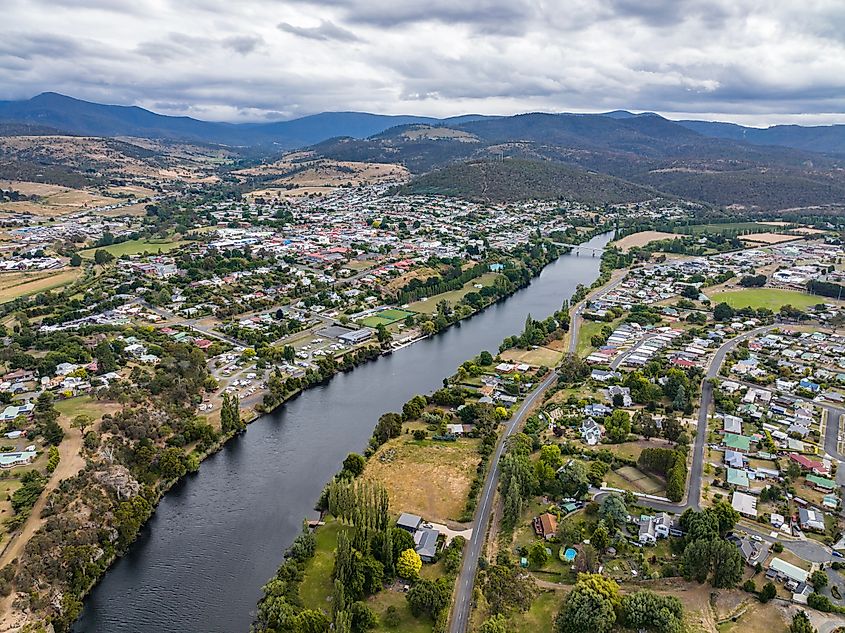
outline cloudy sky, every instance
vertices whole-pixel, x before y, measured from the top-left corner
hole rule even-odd
[[[410,2],[403,0],[2,0],[2,37],[0,41],[0,99],[23,99],[48,90],[98,102],[141,105],[157,112],[231,121],[286,119],[329,109],[445,116],[466,113],[505,114],[529,111],[655,111],[669,116],[729,120],[755,125],[778,123],[845,123],[845,1],[835,0],[431,0]]]

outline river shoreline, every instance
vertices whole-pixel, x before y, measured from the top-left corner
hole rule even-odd
[[[86,607],[74,630],[86,632],[100,630],[127,630],[137,630],[132,627],[132,617],[122,618],[119,613],[114,613],[114,619],[107,622],[102,622],[94,615],[92,620],[92,607],[96,615],[97,607],[97,596],[93,595],[99,593],[106,584],[103,580],[118,573],[116,568],[134,568],[138,554],[138,550],[147,547],[147,542],[152,538],[153,524],[161,531],[161,507],[166,504],[168,508],[172,505],[179,503],[178,499],[186,494],[186,489],[190,488],[197,482],[201,482],[203,478],[187,476],[177,481],[171,482],[161,493],[157,499],[156,508],[146,525],[142,529],[137,542],[132,547],[128,553],[122,557],[116,557],[105,574],[101,577],[99,582],[89,588],[91,592],[86,600]],[[454,338],[456,331],[462,329],[450,327],[457,324],[468,324],[474,320],[473,318],[482,319],[489,313],[499,311],[516,295],[523,293],[530,293],[531,289],[549,268],[554,267],[568,257],[564,254],[544,266],[537,276],[533,277],[527,285],[517,289],[513,294],[500,298],[492,303],[443,329],[435,336],[431,335],[418,338],[389,351],[392,353],[381,359],[382,363],[375,363],[363,362],[354,368],[360,371],[367,366],[381,365],[383,363],[394,364],[390,360],[406,354],[393,356],[392,352],[399,349],[418,348],[414,343],[421,343],[426,347],[433,346],[442,347],[444,343],[437,341],[447,338]],[[330,385],[338,381],[345,382],[351,380],[351,377],[359,372],[350,371],[344,372],[338,371],[325,380],[293,393],[271,411],[267,412],[254,412],[248,421],[253,422],[259,419],[267,419],[267,424],[262,424],[262,428],[272,424],[279,418],[283,418],[294,413],[288,413],[288,409],[297,409],[302,408],[298,401],[309,399],[309,402],[315,398],[309,396],[314,392],[324,392],[331,389]],[[229,460],[232,453],[241,453],[243,445],[252,443],[251,433],[238,435],[244,438],[242,442],[230,442],[232,437],[227,438],[218,445],[209,450],[203,457],[203,463],[209,463]],[[285,547],[275,547],[271,549],[276,553],[272,556],[272,567],[268,567],[266,573],[261,574],[260,581],[253,587],[256,591],[260,590],[260,586],[270,577],[281,559],[281,553]],[[594,268],[589,279],[583,280],[589,283],[598,276],[599,259],[583,258],[585,260],[594,262],[590,268]],[[346,452],[357,449],[361,440],[351,440],[350,444],[344,444],[342,451]],[[367,432],[364,438],[369,438],[375,418],[368,417],[367,426]],[[555,309],[559,308],[560,303],[569,293],[560,291]],[[609,239],[608,234],[604,233],[597,236],[592,236],[591,240],[600,240]],[[330,472],[328,476],[318,475],[320,487],[330,478]],[[390,410],[391,402],[386,402],[378,407],[380,411]],[[298,528],[304,513],[297,513],[294,525]],[[253,609],[258,595],[252,593],[249,609]],[[317,495],[309,495],[308,508],[312,508]],[[219,454],[219,459],[210,460],[205,459]],[[164,531],[170,531],[174,526],[165,526]],[[279,451],[290,451],[291,447],[287,446]],[[484,347],[473,348],[475,354]],[[249,622],[249,613],[247,609],[245,621]],[[224,628],[214,630],[226,631],[232,629]],[[130,583],[133,579],[126,577],[126,581]],[[368,360],[380,359],[377,356]],[[245,592],[249,592],[249,588],[244,588]],[[214,579],[215,584],[219,584],[218,580]],[[138,564],[144,563],[139,559]],[[200,630],[211,630],[213,629],[196,629]],[[282,404],[289,405],[283,408]],[[332,468],[333,473],[337,468]]]

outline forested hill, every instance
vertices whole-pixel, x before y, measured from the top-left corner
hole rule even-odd
[[[496,202],[530,199],[557,199],[562,198],[596,204],[634,202],[650,199],[660,195],[655,190],[611,176],[591,172],[575,167],[554,162],[517,159],[500,160],[476,160],[453,164],[414,179],[411,183],[401,188],[401,192],[411,194],[436,194]]]

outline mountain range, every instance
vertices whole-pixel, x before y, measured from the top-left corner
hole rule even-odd
[[[571,197],[600,202],[639,200],[655,195],[673,196],[723,207],[734,205],[767,210],[813,207],[841,207],[845,198],[845,126],[752,128],[726,123],[699,121],[673,121],[653,113],[610,112],[597,114],[533,113],[499,117],[471,115],[442,119],[412,116],[390,116],[353,112],[327,112],[283,122],[232,124],[161,115],[136,107],[95,104],[52,93],[44,93],[27,101],[0,101],[0,136],[62,134],[95,137],[136,137],[228,147],[256,160],[291,149],[308,147],[314,157],[340,161],[399,163],[417,177],[407,191],[435,192],[481,198],[510,200],[531,197]],[[44,164],[65,165],[34,149],[22,157],[36,172]]]
[[[480,115],[466,115],[441,119],[430,117],[407,115],[384,115],[356,112],[326,112],[286,121],[239,124],[203,121],[189,117],[160,115],[136,106],[107,105],[89,102],[52,92],[45,92],[27,100],[0,101],[0,123],[33,126],[39,134],[48,131],[106,137],[128,136],[242,146],[271,145],[279,149],[289,149],[311,145],[335,137],[366,138],[396,126],[409,124],[454,125],[483,120],[509,120],[515,117],[487,117]],[[845,125],[816,126],[779,125],[763,129],[720,122],[685,120],[672,123],[704,136],[761,145],[781,146],[810,151],[845,155]],[[548,115],[571,119],[605,121],[609,119],[619,121],[634,119],[668,120],[651,113],[636,114],[621,110],[605,113],[584,115],[570,114]]]

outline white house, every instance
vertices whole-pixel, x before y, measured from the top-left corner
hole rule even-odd
[[[579,430],[583,441],[590,446],[594,446],[599,443],[602,437],[602,432],[601,428],[593,418],[588,418],[583,421]]]

